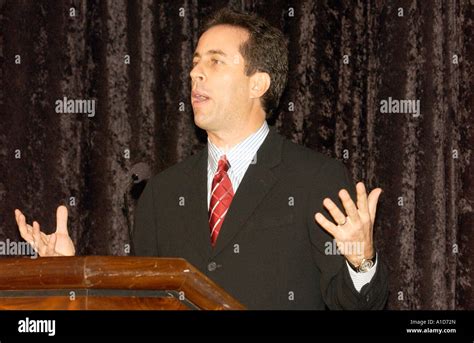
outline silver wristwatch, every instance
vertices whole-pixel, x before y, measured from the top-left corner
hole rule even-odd
[[[367,272],[375,265],[376,259],[376,253],[375,253],[373,258],[369,259],[367,259],[363,258],[359,266],[355,266],[351,263],[348,260],[348,263],[353,270],[359,273],[363,273]]]
[[[367,272],[374,266],[375,262],[374,263],[375,256],[374,259],[362,259],[361,263],[357,268],[357,272],[363,273]]]

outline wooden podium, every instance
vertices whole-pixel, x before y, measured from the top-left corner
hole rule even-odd
[[[227,310],[246,309],[242,305],[184,259],[174,258],[85,256],[87,257],[14,258],[0,259],[0,309],[33,310],[182,310],[193,309],[216,310]]]

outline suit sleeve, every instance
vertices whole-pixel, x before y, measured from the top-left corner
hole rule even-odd
[[[346,265],[344,256],[334,253],[333,237],[317,224],[314,218],[315,212],[322,212],[328,219],[332,219],[331,215],[322,207],[322,202],[325,197],[331,198],[343,212],[344,210],[337,193],[343,188],[348,190],[352,198],[356,202],[355,188],[344,165],[336,160],[331,160],[326,162],[316,176],[314,185],[310,196],[308,220],[309,234],[313,248],[313,259],[320,272],[320,289],[324,300],[328,308],[332,310],[343,309],[363,310],[372,309],[384,309],[388,295],[387,270],[383,260],[383,256],[378,252],[376,273],[368,284],[364,285],[359,293],[355,288]]]
[[[144,189],[140,197],[135,211],[133,235],[132,234],[133,244],[133,251],[136,256],[158,256],[156,231],[155,208],[153,193],[154,192],[153,179],[150,179]]]

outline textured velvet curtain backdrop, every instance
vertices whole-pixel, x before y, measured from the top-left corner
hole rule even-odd
[[[390,268],[390,288],[389,309],[474,309],[473,276],[474,179],[473,85],[473,1],[316,1],[150,1],[100,0],[77,1],[4,1],[0,2],[1,119],[0,124],[0,240],[20,240],[13,216],[14,207],[22,209],[30,222],[35,218],[47,232],[55,228],[55,209],[60,204],[67,204],[70,212],[69,227],[79,254],[126,255],[129,241],[126,215],[135,204],[124,200],[131,169],[138,162],[148,163],[156,174],[205,146],[205,137],[193,124],[188,73],[200,26],[213,11],[225,6],[255,12],[283,30],[288,40],[290,54],[289,81],[273,123],[282,134],[293,141],[345,161],[355,181],[362,180],[371,188],[378,186],[383,188],[375,229],[377,249]],[[55,101],[64,98],[97,100],[95,117],[80,113],[55,113]],[[410,113],[381,113],[381,100],[420,100],[420,116]]]

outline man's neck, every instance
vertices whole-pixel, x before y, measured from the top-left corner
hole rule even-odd
[[[224,153],[228,151],[233,147],[243,141],[252,134],[259,130],[262,126],[265,120],[259,121],[254,124],[242,129],[236,128],[229,131],[223,132],[207,132],[209,140]]]

